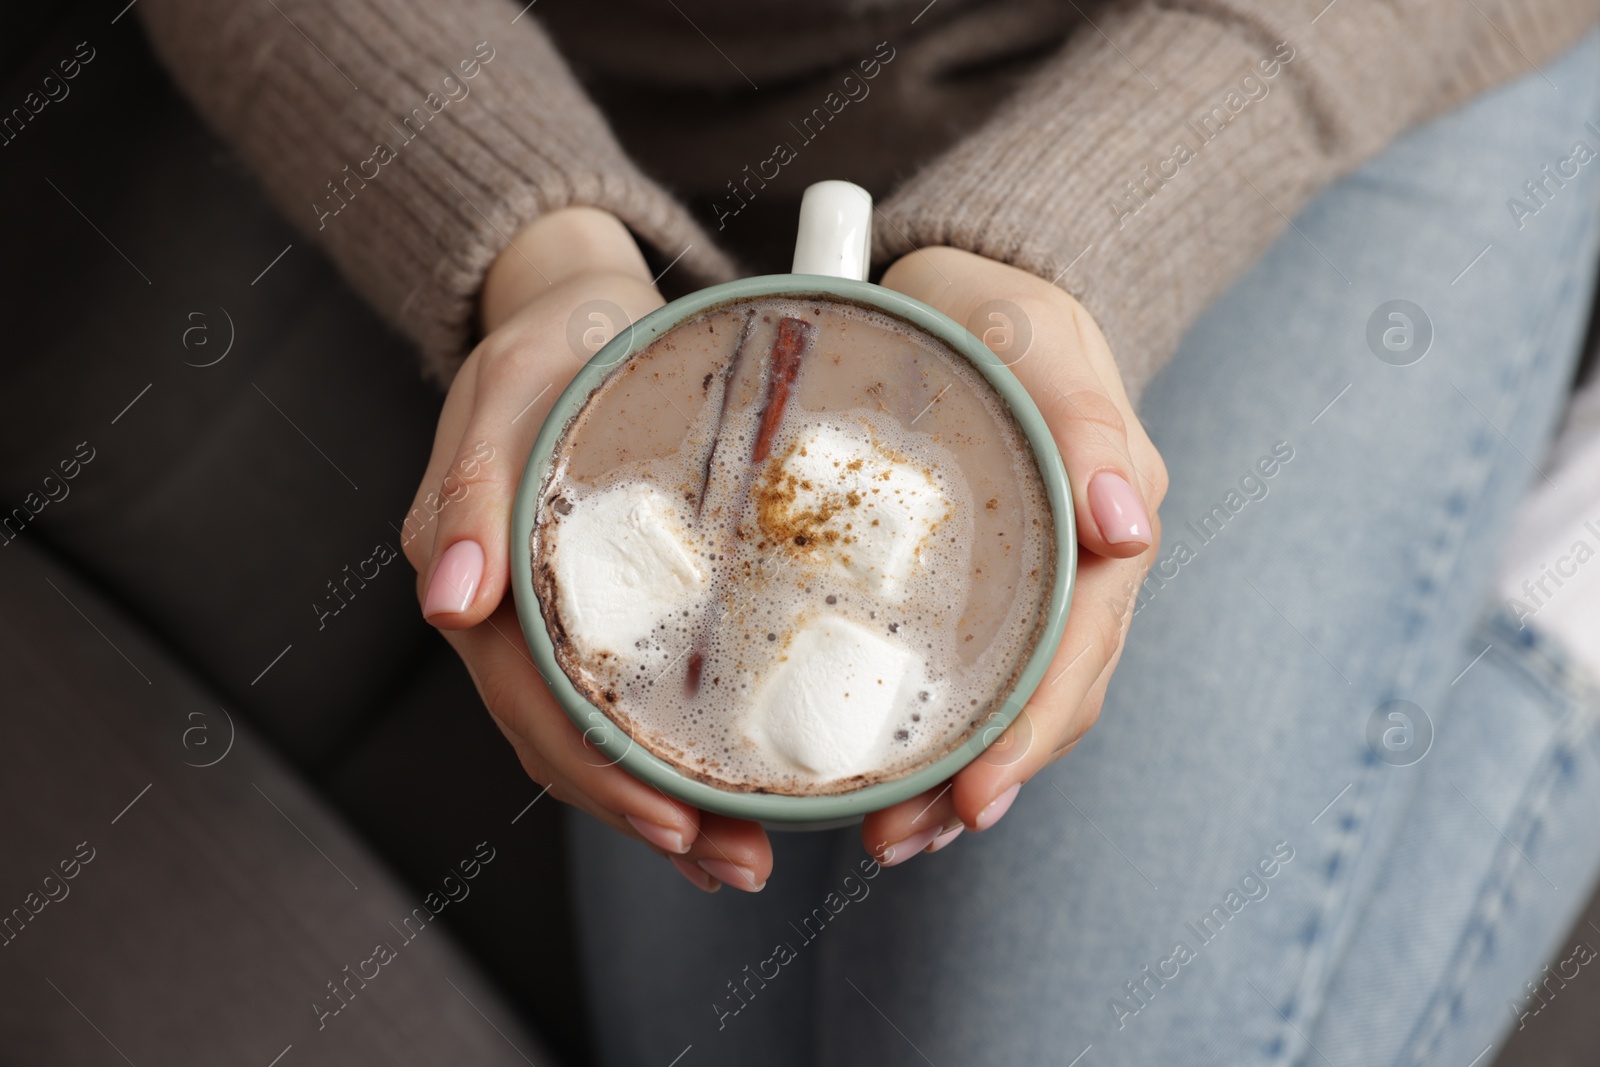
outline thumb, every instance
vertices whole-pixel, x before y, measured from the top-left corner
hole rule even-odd
[[[519,460],[532,442],[524,423],[536,430],[544,413],[531,410],[554,399],[548,392],[530,406],[540,390],[533,373],[524,373],[525,381],[515,382],[498,373],[493,388],[479,382],[476,405],[437,485],[424,485],[420,491],[431,490],[440,506],[420,568],[423,616],[431,623],[446,630],[476,626],[497,609],[509,582],[509,516],[521,467]],[[519,417],[518,410],[526,405],[530,410]],[[515,403],[509,412],[501,409]]]

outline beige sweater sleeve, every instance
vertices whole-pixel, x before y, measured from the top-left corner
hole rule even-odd
[[[892,258],[918,247],[952,245],[1055,279],[1086,306],[1105,332],[1134,397],[1172,353],[1185,329],[1265,248],[1318,189],[1382,148],[1396,133],[1480,90],[1531,71],[1580,35],[1600,11],[1598,0],[1337,0],[1327,5],[1276,0],[1185,0],[1114,4],[1076,34],[1016,98],[977,132],[918,174],[882,207],[889,223],[875,228],[879,258]],[[1330,284],[1345,284],[1330,267]]]
[[[204,0],[142,0],[137,9],[165,64],[199,109],[255,169],[276,205],[325,249],[366,299],[422,348],[431,376],[448,382],[469,344],[476,296],[488,266],[519,228],[543,213],[575,204],[609,209],[668,260],[689,249],[675,269],[702,283],[726,279],[734,269],[683,209],[630,163],[531,15],[504,0]]]

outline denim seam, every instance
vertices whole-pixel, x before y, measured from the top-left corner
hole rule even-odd
[[[1339,922],[1355,904],[1362,859],[1368,859],[1376,847],[1375,836],[1388,840],[1392,832],[1377,822],[1377,814],[1396,779],[1381,773],[1389,768],[1369,754],[1362,758],[1363,769],[1352,792],[1354,805],[1347,830],[1343,818],[1338,842],[1324,862],[1338,861],[1314,918],[1316,932],[1306,945],[1304,965],[1292,995],[1291,1011],[1284,1013],[1282,1063],[1303,1062],[1313,1053],[1311,1039],[1298,1032],[1313,1030],[1326,1005],[1328,985],[1353,931],[1338,931]],[[1419,571],[1431,581],[1426,592],[1418,592],[1413,582],[1406,608],[1425,620],[1443,609],[1440,598],[1435,593],[1453,561],[1459,561],[1461,544],[1470,526],[1471,509],[1464,509],[1457,515],[1447,515],[1439,530],[1425,550]],[[1452,469],[1451,483],[1459,492],[1491,475],[1495,452],[1468,448]],[[1406,692],[1408,680],[1414,685],[1426,658],[1414,641],[1396,668],[1388,688],[1391,693]],[[1475,443],[1487,439],[1492,431],[1485,425],[1470,438]],[[1527,346],[1528,359],[1538,352],[1538,346]],[[1526,359],[1517,369],[1525,379]]]
[[[1503,604],[1495,603],[1477,630],[1479,636],[1494,645],[1497,650],[1495,657],[1513,669],[1529,683],[1557,691],[1574,701],[1600,700],[1600,678],[1576,658],[1563,641],[1534,626],[1523,627]]]
[[[1373,816],[1383,789],[1373,789],[1372,781],[1382,764],[1373,760],[1365,762],[1352,792],[1353,811],[1339,819],[1337,838],[1317,870],[1328,881],[1322,897],[1305,921],[1314,925],[1312,935],[1301,944],[1300,976],[1293,989],[1287,1011],[1281,1011],[1284,1026],[1279,1031],[1280,1054],[1268,1062],[1285,1065],[1299,1061],[1312,1051],[1310,1039],[1302,1032],[1320,1013],[1327,982],[1318,976],[1331,973],[1332,965],[1326,962],[1332,946],[1328,932],[1342,902],[1347,900],[1366,828]],[[1309,994],[1315,991],[1316,1011],[1306,1011],[1302,1006],[1312,1002]],[[1333,875],[1324,874],[1327,863],[1338,861]]]
[[[1533,883],[1535,875],[1545,878],[1525,855],[1543,828],[1562,776],[1556,771],[1562,764],[1575,758],[1585,742],[1600,740],[1600,693],[1582,676],[1568,675],[1543,678],[1527,673],[1524,680],[1557,698],[1566,710],[1559,716],[1557,729],[1531,779],[1533,789],[1525,791],[1507,826],[1517,840],[1499,847],[1484,876],[1473,913],[1462,934],[1450,971],[1441,977],[1439,985],[1419,1021],[1415,1035],[1402,1050],[1398,1062],[1416,1064],[1428,1063],[1442,1041],[1471,974],[1495,941],[1497,930],[1514,911],[1514,887],[1521,881]]]
[[[1364,833],[1352,849],[1350,840],[1363,830],[1391,785],[1386,780],[1373,787],[1373,780],[1385,765],[1369,758],[1355,790],[1358,814],[1328,859],[1338,858],[1339,868],[1313,918],[1317,931],[1306,945],[1305,962],[1291,994],[1291,1012],[1285,1012],[1280,1035],[1284,1051],[1277,1062],[1303,1060],[1313,1051],[1310,1040],[1300,1030],[1312,1030],[1326,1005],[1329,978],[1353,931],[1334,936],[1338,918],[1349,911],[1362,857],[1376,847],[1371,832]],[[1538,313],[1529,315],[1534,341],[1522,347],[1522,359],[1512,371],[1519,382],[1529,381],[1528,368],[1553,355],[1549,341],[1556,318],[1547,311],[1571,298],[1579,271],[1576,245],[1589,238],[1583,229],[1575,229],[1561,255],[1552,257],[1547,271],[1563,273],[1559,283],[1544,287],[1553,297]],[[1440,580],[1460,564],[1462,543],[1476,509],[1469,508],[1447,518],[1428,548],[1423,572],[1431,579],[1427,590],[1418,592],[1413,584],[1407,608],[1426,618],[1443,609],[1435,590],[1443,587]],[[1507,460],[1504,451],[1468,449],[1452,469],[1452,484],[1463,490],[1491,475],[1495,464]],[[1391,692],[1404,692],[1408,680],[1414,688],[1429,656],[1413,641],[1394,673]],[[1510,407],[1519,415],[1533,399],[1524,388],[1518,390]],[[1475,443],[1499,435],[1491,425],[1483,425],[1471,439]]]

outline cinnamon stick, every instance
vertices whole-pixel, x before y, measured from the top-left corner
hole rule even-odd
[[[715,457],[729,409],[733,380],[743,360],[747,340],[752,330],[755,314],[754,309],[747,314],[735,344],[734,352],[722,374],[722,393],[717,421],[709,449],[704,462],[699,492],[696,501],[696,520],[701,519],[708,490]]]
[[[757,465],[768,457],[777,434],[804,355],[808,352],[815,334],[815,326],[803,320],[784,316],[779,322],[769,364],[767,398],[760,420],[749,466],[730,512],[732,522],[736,523]],[[685,677],[685,694],[692,699],[701,688],[706,649],[710,643],[710,628],[715,625],[715,616],[708,615],[700,620],[697,634],[691,645]],[[708,492],[712,465],[726,412],[735,366],[730,364],[724,382],[723,407],[706,465],[697,511],[698,521]],[[745,335],[741,334],[739,347],[736,351],[735,364],[742,352]],[[749,330],[750,322],[747,318],[745,333]]]
[[[772,350],[768,381],[768,395],[766,407],[762,415],[751,458],[753,463],[760,463],[769,456],[772,443],[777,434],[792,387],[799,373],[802,358],[809,349],[815,333],[815,327],[806,321],[790,317],[784,317],[779,320],[777,337]]]

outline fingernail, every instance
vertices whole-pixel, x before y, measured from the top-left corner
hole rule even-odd
[[[689,844],[681,832],[626,813],[625,819],[646,841],[670,853],[683,853],[688,850]]]
[[[993,826],[1008,811],[1019,792],[1022,783],[1017,782],[1003,792],[987,805],[979,814],[974,827],[978,832]]]
[[[465,611],[470,605],[482,579],[485,559],[482,547],[474,540],[461,540],[450,546],[437,563],[426,594],[423,611],[425,618],[441,613],[457,613]]]
[[[1090,509],[1103,539],[1110,544],[1137,543],[1147,545],[1151,543],[1152,526],[1141,499],[1126,479],[1113,471],[1101,471],[1092,478],[1088,490]]]
[[[719,882],[696,865],[678,856],[668,856],[669,860],[682,876],[698,888],[709,893],[715,892],[722,886]]]
[[[698,861],[701,869],[721,882],[747,892],[759,892],[766,883],[756,883],[753,872],[730,861],[718,859],[702,859]]]
[[[953,829],[943,833],[934,839],[932,843],[928,845],[925,851],[930,854],[937,852],[945,847],[963,832],[965,826],[958,826]]]
[[[936,825],[916,833],[883,849],[877,860],[880,867],[892,867],[907,861],[939,837],[943,831],[941,827]]]

